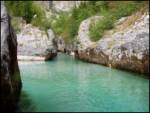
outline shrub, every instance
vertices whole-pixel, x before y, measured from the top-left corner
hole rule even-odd
[[[23,6],[23,11],[22,16],[24,20],[26,20],[27,23],[30,23],[32,20],[34,13],[32,8],[33,8],[32,4],[33,5],[32,1],[25,1],[27,2],[23,2],[24,8]]]
[[[109,18],[104,17],[103,19],[95,23],[92,23],[89,30],[90,32],[90,36],[92,41],[96,41],[100,39],[103,35],[105,30],[112,29],[113,27],[113,20]]]
[[[13,18],[11,19],[12,25],[16,33],[19,33],[21,29],[21,25],[20,27],[21,22],[21,18]]]
[[[11,16],[22,17],[23,17],[24,21],[25,19],[27,23],[30,23],[34,14],[32,8],[33,2],[32,1],[28,1],[24,2],[25,1],[6,1],[5,3],[7,8],[11,15]]]
[[[45,15],[45,11],[39,6],[36,4],[32,2],[34,1],[6,1],[5,3],[7,8],[9,12],[12,17],[21,17],[28,23],[34,24],[33,25],[38,27],[43,30],[46,30],[50,28],[51,24],[52,23],[48,20],[50,19],[47,19]],[[14,27],[18,32],[19,28],[16,27],[18,26],[14,26]],[[14,25],[17,25],[16,21]]]
[[[43,22],[46,17],[45,18],[45,14],[44,10],[40,9],[42,8],[35,4],[32,5],[32,9],[33,15],[32,14],[33,17],[31,23],[35,26],[42,27]]]
[[[11,16],[22,16],[23,14],[24,5],[23,1],[13,2],[15,1],[5,1],[5,4]]]
[[[128,16],[135,12],[136,11],[138,7],[138,3],[137,3],[133,1],[129,1],[126,3],[118,5],[118,7],[114,10],[112,12],[113,16],[117,19],[122,18],[120,17]]]

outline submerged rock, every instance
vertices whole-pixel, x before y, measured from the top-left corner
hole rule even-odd
[[[95,42],[90,41],[89,35],[88,31],[90,22],[86,22],[92,19],[90,18],[83,21],[80,26],[78,37],[79,42],[78,49],[76,52],[76,57],[86,61],[100,64],[116,68],[118,68],[133,71],[141,73],[145,73],[148,74],[149,72],[149,17],[148,13],[144,13],[146,14],[143,14],[141,18],[140,18],[125,29],[120,31],[115,32],[110,35],[106,36],[97,42],[93,43]],[[127,18],[121,20],[121,22],[125,21]],[[82,30],[82,28],[85,29],[86,27],[86,30]]]
[[[17,33],[18,47],[18,55],[25,56],[35,56],[44,57],[45,60],[48,60],[54,58],[57,54],[57,44],[55,40],[55,36],[52,30],[50,28],[47,32],[47,33],[38,29],[37,27],[34,27],[30,24],[25,25],[23,28],[22,28],[20,33],[18,35]]]
[[[21,80],[20,73],[17,60],[17,41],[16,34],[15,34],[10,22],[10,18],[8,14],[7,13],[6,9],[4,5],[4,2],[1,2],[1,68],[0,83],[1,81],[0,88],[1,86],[0,96],[1,100],[0,98],[1,107],[0,111],[14,111],[16,107],[17,103],[19,99],[20,94],[22,85]]]

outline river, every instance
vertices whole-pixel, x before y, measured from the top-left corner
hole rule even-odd
[[[85,111],[89,112],[96,111],[107,112],[111,111],[115,112],[120,111],[149,111],[149,80],[136,73],[128,72],[110,68],[95,64],[87,63],[74,58],[74,57],[59,53],[59,54],[54,60],[46,62],[19,62],[21,74],[23,85],[21,97],[19,104],[19,108],[18,111],[43,111],[41,112],[48,111],[57,112],[64,111],[62,112],[73,111]]]

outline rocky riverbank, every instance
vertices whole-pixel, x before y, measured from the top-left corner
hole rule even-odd
[[[142,14],[138,13],[129,17],[128,17],[123,21],[121,25],[117,25],[116,28],[121,29],[120,26],[121,26],[135,16],[141,15],[137,20],[133,22],[127,27],[121,30],[112,31],[111,30],[109,35],[105,35],[103,38],[98,41],[94,43],[95,42],[90,41],[89,36],[88,30],[84,30],[85,28],[88,29],[89,27],[90,22],[88,21],[94,21],[92,20],[94,19],[90,18],[82,22],[79,29],[78,40],[79,40],[78,49],[76,52],[76,57],[82,60],[84,60],[90,62],[96,63],[115,68],[128,70],[136,72],[148,74],[149,72],[149,15],[147,11],[146,13]],[[98,17],[93,17],[93,18],[97,18]]]
[[[59,51],[72,55],[75,55],[77,59],[78,58],[85,61],[93,63],[95,63],[107,66],[114,68],[126,70],[140,73],[149,74],[149,17],[148,12],[143,13],[139,12],[135,14],[127,17],[124,17],[119,20],[115,23],[115,28],[111,30],[107,31],[107,32],[99,41],[95,42],[90,41],[89,28],[91,23],[101,19],[104,17],[100,16],[94,16],[87,19],[82,22],[81,23],[79,28],[78,35],[75,42],[69,43],[65,43],[65,42],[62,38],[58,38],[57,42],[58,50]]]

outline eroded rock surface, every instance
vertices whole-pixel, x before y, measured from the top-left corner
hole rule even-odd
[[[16,106],[19,99],[20,94],[22,85],[21,80],[20,73],[17,60],[17,41],[16,34],[15,34],[10,22],[10,18],[8,14],[7,13],[6,9],[4,5],[4,2],[1,2],[1,65],[0,86],[1,87],[0,96],[1,100],[0,98],[1,107],[0,111],[14,111]]]
[[[19,34],[17,34],[18,46],[18,55],[25,56],[37,56],[44,57],[46,61],[47,60],[54,58],[57,54],[57,44],[55,40],[55,36],[52,30],[50,28],[47,32],[47,35],[46,32],[42,31],[38,28],[36,27],[34,27],[30,24],[26,24],[28,25],[24,25]]]

